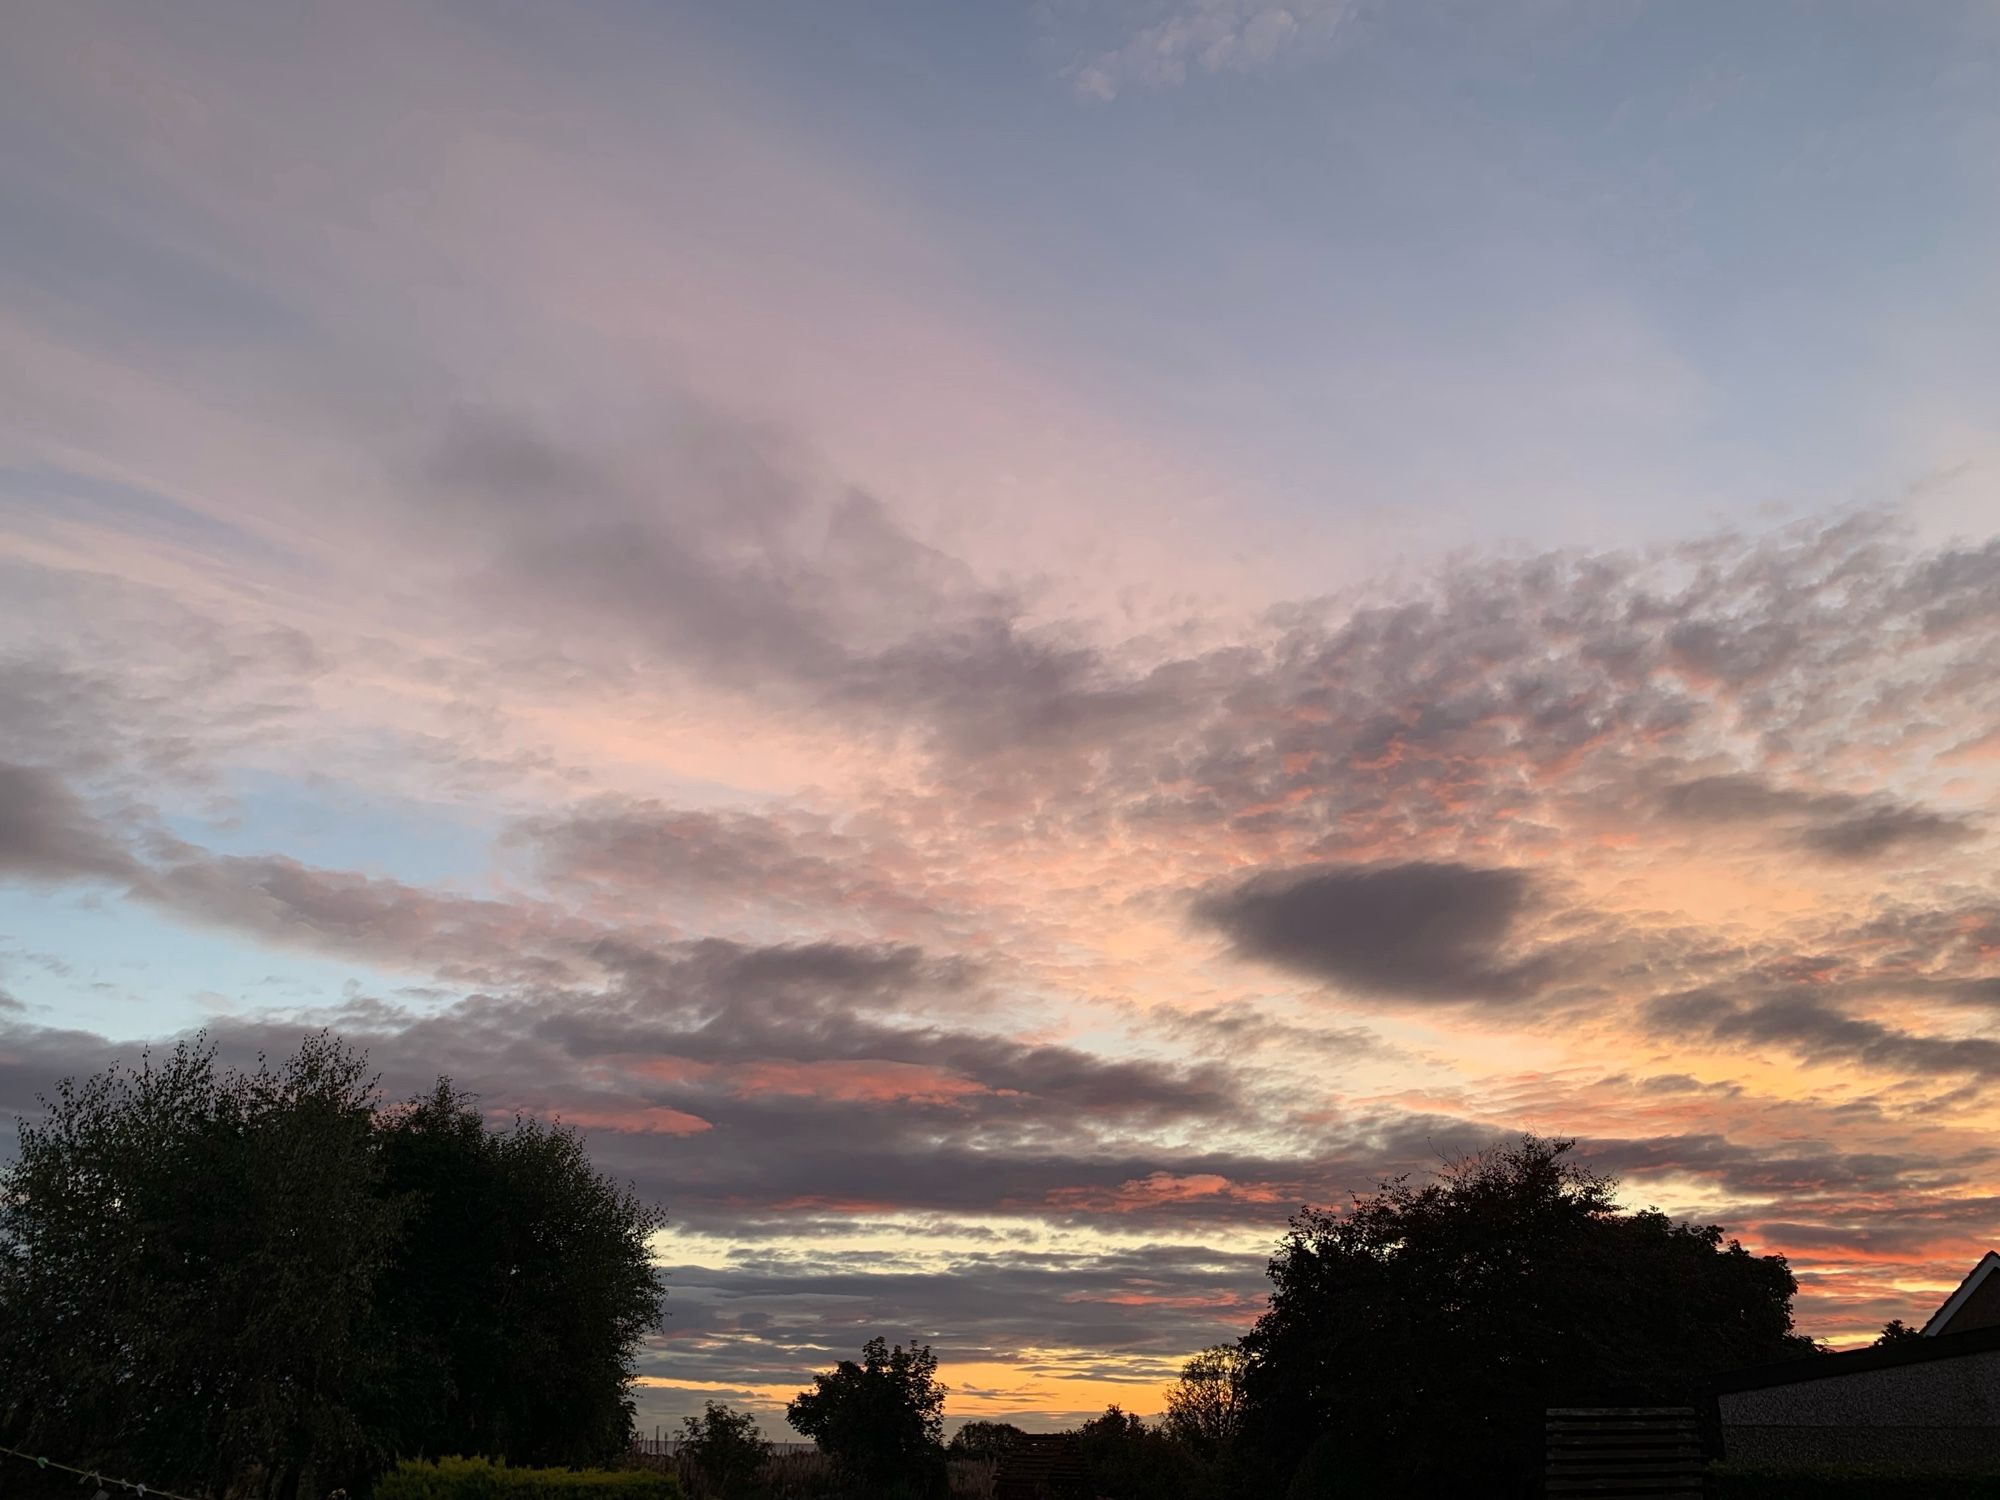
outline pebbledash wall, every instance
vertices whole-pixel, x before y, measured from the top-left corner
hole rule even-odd
[[[1787,1464],[1880,1460],[1937,1465],[2000,1464],[2000,1327],[1989,1327],[1734,1372],[1716,1385],[1716,1405],[1725,1459],[1734,1462]]]

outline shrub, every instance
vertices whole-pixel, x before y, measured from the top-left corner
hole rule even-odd
[[[995,1459],[1011,1450],[1024,1435],[1023,1430],[1010,1423],[974,1419],[965,1423],[952,1437],[946,1447],[947,1456],[956,1459]]]
[[[944,1493],[947,1487],[941,1429],[945,1388],[935,1380],[937,1361],[929,1346],[891,1347],[879,1336],[864,1344],[862,1362],[842,1360],[833,1371],[814,1375],[814,1389],[802,1392],[787,1406],[787,1421],[833,1459],[847,1478],[872,1495],[886,1496],[902,1486],[917,1494]]]
[[[1960,1469],[1928,1469],[1889,1463],[1860,1463],[1788,1467],[1722,1464],[1708,1468],[1708,1493],[1712,1500],[2000,1500],[2000,1468]]]
[[[375,1481],[374,1500],[684,1500],[684,1491],[675,1476],[638,1469],[611,1470],[591,1469],[514,1468],[482,1458],[447,1457],[435,1462],[405,1460]]]
[[[753,1417],[712,1401],[707,1403],[701,1418],[684,1417],[679,1454],[694,1471],[703,1494],[727,1500],[750,1493],[772,1453]]]

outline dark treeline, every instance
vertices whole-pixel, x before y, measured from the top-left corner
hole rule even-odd
[[[1733,1367],[1813,1353],[1816,1345],[1793,1330],[1794,1279],[1781,1256],[1753,1256],[1715,1227],[1677,1223],[1658,1211],[1620,1212],[1613,1181],[1574,1161],[1571,1141],[1529,1138],[1449,1165],[1428,1185],[1391,1180],[1337,1212],[1309,1208],[1294,1217],[1270,1268],[1272,1291],[1267,1311],[1241,1340],[1190,1361],[1160,1423],[1150,1426],[1115,1410],[1080,1429],[1100,1492],[1117,1500],[1234,1500],[1234,1496],[1531,1495],[1540,1493],[1544,1410],[1553,1405],[1698,1405],[1713,1374]]]
[[[1621,1212],[1612,1180],[1575,1161],[1571,1141],[1530,1138],[1453,1163],[1424,1186],[1389,1180],[1337,1212],[1308,1208],[1294,1217],[1272,1263],[1269,1307],[1248,1335],[1193,1356],[1154,1423],[1114,1407],[1074,1431],[1094,1495],[1111,1500],[1311,1500],[1382,1496],[1530,1496],[1540,1494],[1545,1410],[1552,1405],[1698,1405],[1712,1375],[1734,1367],[1814,1353],[1816,1345],[1793,1330],[1794,1279],[1781,1256],[1753,1256],[1715,1227],[1677,1223],[1658,1211]],[[1004,1424],[967,1424],[953,1447],[968,1454],[1003,1454],[1025,1436]]]
[[[428,1096],[386,1105],[358,1057],[322,1035],[282,1067],[228,1072],[200,1045],[59,1089],[43,1121],[24,1124],[0,1212],[0,1441],[198,1495],[315,1500],[337,1486],[361,1493],[395,1460],[468,1454],[524,1465],[600,1466],[623,1459],[631,1437],[634,1361],[663,1296],[646,1247],[662,1215],[592,1169],[574,1133],[526,1119],[497,1130],[445,1079]],[[1248,1334],[1195,1355],[1154,1423],[1113,1408],[1073,1433],[1092,1494],[1119,1500],[1537,1493],[1546,1406],[1694,1404],[1719,1370],[1812,1352],[1791,1324],[1795,1280],[1780,1256],[1752,1256],[1720,1230],[1617,1207],[1614,1182],[1574,1160],[1571,1142],[1533,1137],[1453,1163],[1424,1185],[1392,1179],[1337,1211],[1307,1208],[1293,1218],[1272,1261],[1269,1307]],[[1005,1423],[969,1423],[945,1445],[935,1356],[875,1339],[800,1393],[786,1415],[823,1450],[822,1480],[788,1494],[943,1497],[1024,1439]],[[751,1418],[716,1405],[685,1424],[682,1470],[704,1496],[775,1495],[774,1464]]]
[[[360,1058],[322,1035],[280,1068],[228,1071],[200,1044],[59,1088],[43,1121],[23,1124],[0,1215],[0,1442],[171,1489],[311,1500],[335,1487],[361,1488],[395,1457],[484,1454],[535,1465],[597,1463],[620,1456],[630,1441],[629,1373],[642,1335],[656,1324],[661,1293],[647,1247],[660,1215],[593,1170],[575,1134],[526,1119],[497,1131],[444,1079],[425,1097],[386,1107]]]

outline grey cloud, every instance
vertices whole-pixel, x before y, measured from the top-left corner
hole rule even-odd
[[[1793,662],[1803,644],[1797,627],[1782,619],[1770,619],[1746,625],[1708,621],[1688,621],[1667,631],[1666,643],[1671,659],[1701,676],[1712,677],[1738,687],[1764,680]]]
[[[1521,916],[1531,907],[1532,882],[1524,872],[1447,863],[1418,862],[1363,868],[1284,870],[1260,874],[1227,891],[1199,899],[1197,915],[1231,937],[1236,953],[1373,994],[1443,1000],[1516,1000],[1552,973],[1547,958],[1512,962],[1504,955]]]
[[[1933,846],[1963,841],[1975,832],[1965,819],[1891,801],[1785,787],[1751,773],[1730,773],[1672,783],[1659,794],[1660,807],[1673,817],[1704,823],[1774,822],[1789,824],[1795,841],[1801,846],[1839,861],[1871,860],[1908,846]]]
[[[225,1018],[210,1028],[226,1059],[289,1052],[307,1025],[329,1023],[376,1058],[391,1097],[415,1093],[443,1072],[502,1112],[517,1108],[582,1120],[600,1163],[672,1207],[677,1223],[739,1233],[871,1204],[882,1210],[1045,1215],[1074,1221],[1254,1222],[1274,1214],[1270,1201],[1227,1195],[1202,1204],[1120,1196],[1123,1185],[1162,1173],[1208,1173],[1251,1184],[1281,1181],[1301,1192],[1339,1189],[1326,1163],[1134,1145],[1123,1139],[1132,1128],[1199,1134],[1205,1123],[1231,1119],[1237,1107],[1221,1072],[1108,1061],[1068,1049],[1025,1046],[971,1033],[877,1028],[857,1056],[849,1048],[863,1033],[786,1032],[780,1025],[729,1028],[725,1009],[646,1026],[578,1025],[578,1008],[619,1009],[618,1002],[571,997],[542,1004],[475,998],[438,1013],[414,1016],[368,1005],[305,1020]],[[0,1068],[0,1107],[29,1108],[32,1095],[68,1073],[94,1070],[135,1051],[95,1037],[9,1028],[10,1061]],[[973,1086],[964,1097],[933,1100],[839,1093],[832,1077],[809,1066],[843,1060],[879,1064],[916,1063],[961,1076]],[[648,1113],[666,1110],[705,1122],[694,1134],[653,1130]],[[781,1064],[808,1064],[800,1075],[771,1071]],[[722,1066],[721,1073],[684,1067],[690,1061]]]
[[[1802,835],[1803,844],[1841,860],[1868,860],[1911,845],[1928,846],[1956,843],[1971,837],[1973,829],[1962,819],[1922,809],[1882,804],[1813,828]]]
[[[131,880],[140,867],[106,831],[62,780],[50,772],[34,767],[0,763],[0,875],[40,881],[89,880]]]
[[[1673,815],[1695,821],[1712,822],[1754,821],[1795,814],[1812,814],[1828,809],[1829,798],[1777,786],[1761,777],[1748,774],[1724,774],[1698,778],[1670,785],[1660,795],[1662,809]],[[1850,805],[1847,798],[1834,798],[1829,800],[1834,811],[1844,810]]]
[[[2000,1040],[1982,1037],[1947,1037],[1907,1032],[1870,1019],[1845,1014],[1812,995],[1782,992],[1746,1002],[1709,989],[1659,997],[1646,1005],[1648,1023],[1665,1034],[1703,1037],[1717,1042],[1781,1045],[1807,1061],[1843,1060],[1920,1077],[1972,1075],[1984,1078],[2000,1077]]]
[[[145,871],[135,883],[134,895],[192,921],[231,928],[257,940],[407,968],[420,967],[455,982],[500,984],[576,977],[591,967],[590,948],[599,930],[543,903],[479,899],[442,893],[385,878],[309,866],[282,856],[220,856],[179,844],[170,861]]]
[[[883,713],[889,727],[926,726],[956,755],[976,758],[1015,747],[1086,743],[1127,723],[1158,718],[1176,707],[1167,685],[1133,677],[1061,627],[1028,628],[1024,600],[980,583],[962,563],[922,543],[871,497],[851,490],[826,499],[789,471],[782,446],[770,435],[685,407],[665,421],[678,440],[665,453],[588,457],[495,413],[454,421],[414,477],[443,503],[437,518],[483,559],[463,582],[474,600],[507,599],[514,617],[525,600],[539,633],[552,615],[563,623],[579,656],[609,626],[615,659],[628,660],[632,644],[664,654],[669,666],[782,706]]]
[[[940,883],[920,855],[878,826],[865,834],[838,829],[830,820],[788,808],[753,812],[684,809],[645,799],[598,798],[563,813],[522,820],[509,839],[532,850],[539,875],[561,893],[584,893],[595,908],[656,913],[666,902],[690,924],[717,931],[737,930],[748,915],[852,932],[890,927],[913,936],[968,916],[934,885]]]

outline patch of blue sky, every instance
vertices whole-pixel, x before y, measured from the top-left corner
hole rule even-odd
[[[317,775],[291,777],[253,770],[235,770],[227,775],[219,795],[211,791],[199,801],[163,807],[163,822],[177,837],[224,855],[260,855],[278,852],[309,865],[478,894],[490,889],[496,830],[492,820],[470,806],[397,797]]]
[[[105,167],[95,156],[79,157],[53,132],[32,147],[11,154],[0,182],[0,197],[9,225],[6,255],[0,258],[0,284],[47,315],[62,307],[65,321],[87,324],[95,339],[112,345],[165,339],[187,348],[234,348],[292,341],[311,326],[294,306],[216,257],[188,248],[203,241],[185,231],[191,208],[128,179],[118,199],[82,186],[102,179]]]
[[[1073,68],[1161,11],[1141,6],[1026,12],[872,3],[830,11],[801,1],[775,9],[675,8],[755,70],[784,78],[783,100],[921,202],[982,294],[1006,303],[1010,325],[1110,371],[1119,398],[1202,437],[1288,510],[1431,506],[1519,465],[1510,523],[1528,540],[1573,540],[1574,502],[1534,500],[1543,480],[1591,497],[1644,480],[1650,507],[1627,523],[1641,536],[1684,528],[1688,505],[1740,518],[1774,499],[1841,499],[1856,475],[1909,480],[1901,392],[1950,344],[1958,387],[2000,388],[2000,354],[1966,357],[1956,336],[1966,300],[1985,301],[1995,216],[1987,186],[1996,130],[1988,53],[1965,8],[1757,6],[1370,8],[1349,18],[1331,43],[1213,76],[1191,60],[1184,83],[1157,88],[1133,77],[1110,103],[1074,97]]]
[[[24,1009],[15,1015],[30,1024],[85,1030],[120,1041],[160,1038],[189,1031],[216,1017],[282,1010],[289,1014],[335,1006],[358,993],[423,1010],[439,1002],[421,976],[299,951],[255,945],[228,931],[185,926],[112,890],[51,890],[0,886],[0,984]]]
[[[125,535],[145,538],[198,551],[295,563],[297,556],[224,520],[191,507],[159,491],[57,467],[37,464],[0,467],[0,514],[17,523],[38,516],[98,522]]]

